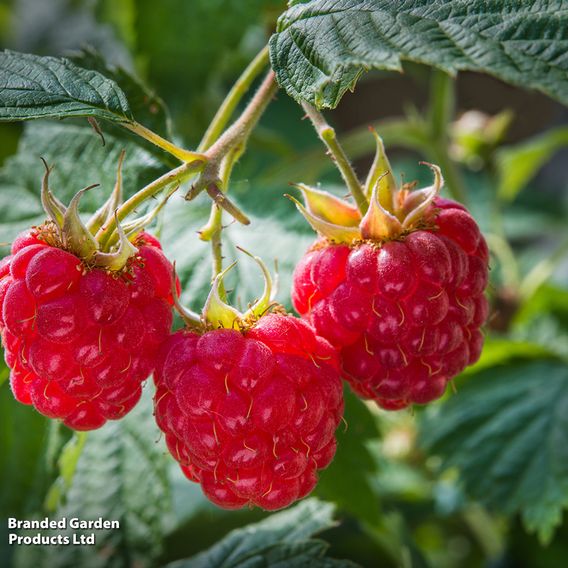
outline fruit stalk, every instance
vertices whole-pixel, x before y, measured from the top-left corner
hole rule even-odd
[[[224,159],[237,148],[241,147],[243,152],[250,135],[278,88],[273,71],[269,71],[259,88],[240,116],[217,140],[204,154],[207,162],[202,174],[186,195],[186,200],[192,200],[212,183],[218,186],[220,182],[220,170]]]
[[[467,196],[461,177],[454,163],[449,157],[449,140],[448,135],[455,108],[455,97],[453,80],[447,73],[437,70],[433,70],[430,88],[429,122],[427,130],[430,139],[428,152],[432,157],[432,161],[438,164],[444,173],[447,186],[452,198],[462,203],[467,203]]]
[[[208,149],[219,138],[237,106],[249,89],[252,83],[265,67],[268,63],[268,46],[265,46],[250,63],[234,84],[219,108],[202,139],[201,143],[199,144],[198,151],[202,152]]]
[[[240,101],[250,87],[252,83],[268,63],[268,48],[266,45],[247,67],[233,86],[218,110],[207,130],[199,146],[199,151],[205,151],[218,139]],[[214,198],[211,208],[209,222],[199,231],[200,239],[211,242],[212,258],[212,276],[213,280],[223,269],[222,242],[221,238],[222,228],[222,209]],[[223,193],[227,193],[230,176],[234,165],[244,151],[244,144],[236,146],[224,159],[219,169],[220,183],[217,189]],[[222,282],[220,288],[220,294],[223,299],[226,293]],[[216,186],[210,185],[210,190],[214,191]]]
[[[169,185],[176,183],[181,183],[188,178],[204,167],[204,162],[200,160],[193,160],[195,161],[185,163],[166,173],[146,186],[131,197],[117,209],[116,215],[110,219],[108,223],[100,228],[95,238],[103,247],[111,237],[115,231],[117,222],[122,220],[131,213],[146,200],[153,197]]]
[[[212,254],[212,281],[223,271],[222,236],[222,209],[216,202],[212,202],[210,217],[208,222],[199,232],[200,239],[206,241],[210,241]],[[220,190],[225,193],[228,189],[228,185],[233,166],[241,155],[243,150],[242,148],[238,148],[226,158],[222,165],[220,174],[221,180]],[[219,293],[221,298],[225,301],[226,295],[224,285],[221,280],[219,287]]]
[[[321,113],[315,109],[312,105],[304,102],[302,106],[313,125],[318,135],[330,152],[341,174],[361,213],[365,214],[369,205],[363,191],[360,183],[353,169],[345,152],[336,137],[335,131],[327,122]]]

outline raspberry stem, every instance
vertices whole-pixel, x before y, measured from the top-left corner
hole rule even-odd
[[[211,242],[211,247],[213,260],[212,269],[212,281],[223,269],[222,241],[221,237],[222,231],[222,208],[215,202],[213,202],[208,223],[199,231],[199,235],[202,240]],[[228,185],[233,166],[243,152],[243,147],[237,147],[223,162],[220,173],[221,181],[220,190],[224,192],[228,191]],[[226,301],[226,295],[223,282],[221,281],[219,287],[219,294],[222,299]]]
[[[338,168],[362,215],[367,211],[369,204],[364,194],[362,187],[348,158],[345,152],[337,139],[335,131],[327,122],[321,113],[308,103],[304,102],[302,106],[320,138],[325,144],[334,160]]]
[[[453,79],[445,72],[438,70],[433,70],[430,88],[430,104],[427,131],[429,142],[429,152],[432,157],[432,161],[438,164],[444,173],[448,189],[453,198],[462,203],[467,204],[467,195],[459,172],[454,163],[449,157],[449,132],[455,109],[455,89]]]
[[[111,238],[117,227],[117,222],[123,220],[127,215],[131,213],[146,200],[156,195],[169,185],[182,182],[204,168],[204,162],[201,160],[193,160],[195,161],[185,163],[171,170],[149,184],[132,196],[123,204],[118,209],[115,216],[110,219],[108,223],[100,228],[95,237],[103,249]]]
[[[208,128],[198,148],[199,151],[206,151],[220,137],[235,109],[250,87],[252,83],[268,63],[268,46],[265,46],[249,64],[235,83],[219,108]],[[212,276],[213,280],[223,269],[222,242],[221,238],[222,228],[222,209],[214,199],[211,208],[209,221],[199,232],[200,238],[205,241],[210,241],[211,245],[213,261],[212,268]],[[230,176],[234,165],[244,151],[244,144],[234,148],[232,152],[227,155],[220,166],[219,173],[220,183],[218,189],[223,193],[227,193]],[[226,299],[224,286],[221,281],[219,288],[219,293],[222,299]]]
[[[193,199],[212,184],[219,186],[220,182],[220,172],[223,160],[236,148],[243,147],[243,152],[250,135],[278,88],[273,71],[269,71],[255,94],[239,117],[215,142],[204,154],[206,160],[206,164],[199,178],[186,195],[187,200]]]
[[[250,63],[234,84],[226,97],[217,111],[205,134],[198,148],[198,151],[205,151],[219,138],[238,104],[249,89],[252,83],[268,63],[268,46],[265,46]]]
[[[199,233],[202,240],[211,242],[213,261],[212,272],[213,280],[223,271],[222,239],[222,208],[228,211],[235,219],[244,224],[250,224],[249,220],[226,196],[233,167],[236,162],[244,152],[250,135],[278,88],[272,70],[267,74],[257,91],[237,120],[209,146],[225,125],[237,104],[254,79],[267,63],[267,50],[262,50],[245,70],[223,103],[200,144],[200,148],[209,147],[205,153],[207,162],[200,177],[187,194],[186,199],[191,200],[205,189],[213,200],[209,221]],[[220,297],[224,300],[226,296],[224,286],[221,279],[218,291]]]

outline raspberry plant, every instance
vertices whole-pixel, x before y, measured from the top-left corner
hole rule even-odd
[[[19,138],[18,150],[5,160],[0,177],[0,211],[5,254],[0,263],[0,328],[7,368],[0,378],[0,451],[5,458],[0,506],[3,516],[120,518],[120,532],[100,531],[96,547],[9,548],[8,564],[152,566],[179,560],[189,566],[297,565],[330,566],[423,564],[459,566],[561,556],[566,487],[568,371],[566,363],[565,288],[558,282],[567,239],[560,193],[548,209],[522,190],[555,150],[566,144],[566,128],[560,125],[522,143],[506,145],[517,121],[503,103],[497,116],[465,110],[452,76],[464,70],[491,75],[523,90],[540,91],[539,106],[567,103],[567,8],[562,0],[483,2],[356,0],[262,1],[233,4],[175,1],[167,8],[138,0],[115,10],[105,2],[71,5],[72,15],[105,21],[116,38],[101,45],[99,23],[86,33],[107,57],[114,47],[145,82],[91,48],[63,57],[56,47],[36,44],[30,33],[26,49],[50,56],[8,50],[0,54],[0,121],[29,121],[22,133],[6,124],[6,139]],[[413,79],[395,98],[413,101],[427,82],[428,102],[396,118],[374,121],[392,92],[393,70]],[[354,99],[372,123],[338,135],[327,119],[345,125]],[[338,102],[370,68],[382,71],[368,100],[364,88]],[[438,547],[429,536],[433,525],[440,542],[466,541],[467,552]],[[516,550],[524,530],[538,537],[529,551]],[[58,35],[76,47],[71,28],[63,24]],[[266,264],[274,260],[278,283],[274,286]],[[318,235],[306,231],[294,204]],[[258,518],[302,499],[294,508]],[[259,296],[258,267],[265,280]]]

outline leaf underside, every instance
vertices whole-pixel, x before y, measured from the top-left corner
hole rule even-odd
[[[335,107],[345,92],[353,86],[361,73],[369,68],[402,71],[402,59],[430,65],[452,74],[463,69],[487,73],[513,84],[539,90],[568,105],[568,4],[562,0],[401,0],[313,0],[294,4],[280,17],[277,31],[270,40],[271,62],[280,85],[296,100],[306,100],[320,107]]]

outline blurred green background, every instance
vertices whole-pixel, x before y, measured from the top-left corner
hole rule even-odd
[[[568,504],[568,295],[568,110],[542,95],[514,88],[489,77],[464,73],[454,82],[422,66],[407,64],[403,74],[368,73],[335,111],[327,113],[362,178],[372,159],[374,142],[366,127],[372,124],[384,138],[396,174],[428,184],[430,172],[417,164],[422,158],[442,165],[447,183],[446,196],[462,194],[485,233],[492,251],[490,296],[492,311],[487,327],[487,346],[480,362],[456,381],[458,393],[426,409],[386,414],[347,393],[346,429],[338,432],[339,448],[336,460],[323,474],[315,495],[335,505],[338,524],[319,535],[331,545],[329,555],[365,566],[502,567],[562,567],[568,557],[568,523],[561,509]],[[104,542],[103,553],[8,548],[0,537],[0,566],[158,566],[202,552],[234,529],[266,517],[259,511],[223,512],[207,502],[196,485],[187,482],[167,455],[150,416],[151,385],[147,384],[145,401],[125,420],[88,435],[84,449],[66,431],[12,400],[5,367],[0,374],[0,517],[39,518],[73,513],[85,517],[121,518],[128,529]],[[166,136],[169,130],[189,148],[197,143],[234,80],[266,42],[285,3],[277,0],[161,0],[15,0],[0,2],[0,44],[6,48],[43,55],[70,55],[88,47],[139,78],[154,93],[140,121]],[[236,258],[235,244],[280,265],[280,301],[290,307],[288,294],[292,269],[314,236],[284,195],[290,182],[318,183],[341,194],[340,178],[298,105],[281,91],[254,133],[247,153],[235,168],[230,194],[254,221],[249,228],[230,223],[225,233],[226,257]],[[126,147],[125,190],[130,194],[167,169],[168,158],[104,123],[105,147],[84,119],[0,125],[0,240],[9,243],[18,231],[42,219],[38,195],[42,168],[40,155],[56,165],[52,185],[63,200],[93,182],[110,191],[120,150]],[[208,217],[209,204],[206,198],[187,204],[177,195],[169,203],[159,228],[167,253],[176,260],[184,287],[183,299],[195,309],[200,309],[210,284],[209,248],[195,233]],[[261,277],[243,257],[230,280],[235,301],[244,305],[260,293]],[[91,191],[83,205],[92,211],[104,196]]]

